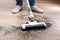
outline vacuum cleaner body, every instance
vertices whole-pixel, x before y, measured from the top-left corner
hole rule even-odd
[[[29,16],[28,15],[29,21],[25,23],[27,24],[22,24],[21,30],[22,29],[23,30],[29,29],[28,30],[30,29],[42,27],[46,27],[46,23],[44,22],[37,22],[35,19],[30,6],[29,1],[30,0],[26,0],[27,5],[27,9]]]

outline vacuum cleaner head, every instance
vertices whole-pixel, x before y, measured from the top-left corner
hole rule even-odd
[[[33,21],[35,22],[27,22],[27,24],[22,24],[21,30],[22,29],[23,31],[27,30],[30,30],[42,28],[46,28],[46,26],[45,22],[39,22]]]

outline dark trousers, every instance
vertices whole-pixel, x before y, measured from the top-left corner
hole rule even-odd
[[[22,6],[23,4],[23,0],[16,0],[16,5],[18,5]],[[31,6],[34,6],[36,4],[36,0],[29,0]]]

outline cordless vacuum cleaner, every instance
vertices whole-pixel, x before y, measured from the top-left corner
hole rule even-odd
[[[29,1],[30,0],[26,0],[27,6],[27,10],[29,14],[28,19],[29,17],[29,21],[27,22],[25,23],[27,24],[22,24],[21,29],[24,30],[33,30],[35,28],[36,29],[41,27],[45,27],[46,29],[46,23],[44,22],[37,22],[35,19],[30,6]]]

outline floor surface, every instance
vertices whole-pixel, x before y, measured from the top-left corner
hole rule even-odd
[[[11,13],[11,11],[16,5],[15,4],[15,0],[0,0],[0,40],[60,40],[60,1],[58,0],[53,1],[55,0],[44,0],[38,1],[40,0],[37,1],[37,5],[38,7],[43,9],[44,10],[44,14],[39,13],[35,12],[32,13],[35,15],[36,19],[41,20],[39,21],[44,21],[48,23],[51,23],[52,25],[46,29],[44,30],[33,30],[28,32],[26,31],[22,31],[18,28],[19,26],[29,20],[28,19],[27,16],[28,18],[28,14],[26,10],[25,4],[24,2],[23,8],[24,9],[20,12],[16,14]]]

